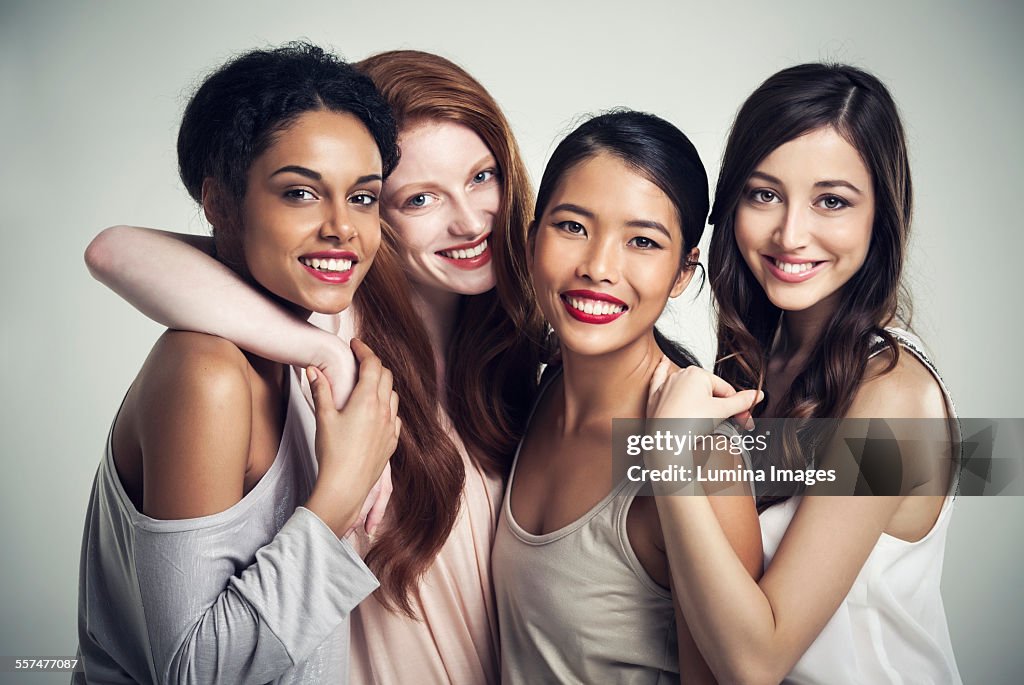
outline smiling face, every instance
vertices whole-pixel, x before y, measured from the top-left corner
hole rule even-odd
[[[380,242],[378,199],[381,188],[382,163],[378,147],[364,125],[352,114],[313,110],[300,115],[293,124],[275,136],[274,142],[253,164],[248,173],[247,188],[241,211],[244,253],[249,273],[267,290],[303,310],[334,314],[348,307],[356,289],[372,263]]]
[[[480,294],[494,288],[495,282],[489,240],[494,222],[501,204],[501,179],[495,157],[480,137],[469,128],[453,122],[433,120],[404,129],[400,136],[401,160],[385,185],[381,216],[397,231],[401,242],[403,262],[411,279],[421,286],[442,291],[468,295]]]
[[[830,126],[812,131],[780,146],[760,162],[751,176],[736,211],[735,236],[740,253],[772,303],[785,311],[803,311],[819,307],[834,308],[841,289],[864,263],[869,249],[875,212],[875,201],[871,175],[857,150]]]
[[[603,355],[637,344],[650,344],[653,340],[653,328],[668,299],[682,293],[694,271],[680,269],[683,243],[677,208],[660,188],[615,156],[601,152],[566,172],[540,217],[532,245],[531,273],[539,305],[565,349],[584,355]],[[696,259],[696,248],[689,257]]]

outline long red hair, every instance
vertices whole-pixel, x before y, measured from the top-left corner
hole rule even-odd
[[[443,120],[462,124],[478,134],[495,157],[501,175],[502,203],[492,231],[491,245],[497,288],[481,295],[464,296],[447,355],[458,363],[448,364],[443,390],[448,412],[472,460],[487,472],[506,475],[536,390],[543,326],[530,283],[526,261],[526,234],[533,192],[509,123],[490,94],[463,69],[446,59],[429,53],[405,50],[376,54],[354,65],[373,80],[392,108],[400,131],[425,120]],[[465,474],[461,459],[453,448],[424,458],[392,460],[395,491],[390,507],[394,527],[374,545],[366,559],[385,587],[406,587],[426,569],[448,537],[458,514]],[[416,338],[402,341],[416,356],[418,382],[434,382],[435,368],[424,328],[418,320]],[[373,330],[382,338],[396,335],[390,316],[379,320],[361,311],[361,331]],[[393,231],[384,230],[381,249],[396,255],[400,247]],[[368,282],[361,292],[372,292],[376,284]],[[410,606],[391,593],[393,597],[407,612]],[[360,333],[376,352],[369,333]],[[404,369],[391,365],[397,379]]]

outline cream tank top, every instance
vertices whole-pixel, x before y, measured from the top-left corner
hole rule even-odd
[[[628,539],[626,524],[629,507],[643,483],[624,480],[580,519],[558,530],[542,535],[532,535],[517,524],[510,510],[510,496],[518,455],[518,450],[502,506],[492,557],[493,574],[501,640],[501,678],[506,685],[546,683],[614,683],[642,685],[678,683],[678,655],[674,611],[670,592],[656,584],[642,567]]]
[[[792,685],[824,684],[833,685],[894,684],[919,685],[961,685],[955,661],[940,591],[945,542],[953,507],[953,494],[947,497],[931,530],[920,541],[908,542],[883,533],[863,566],[850,591],[828,623],[783,682]],[[799,505],[802,497],[794,497],[763,512],[760,517],[765,567],[770,564]],[[917,337],[901,329],[889,329],[903,348],[924,364],[938,381],[945,395],[950,418],[956,417],[949,392]]]

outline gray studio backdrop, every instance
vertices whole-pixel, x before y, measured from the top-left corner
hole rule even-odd
[[[356,59],[381,50],[408,47],[437,52],[462,64],[491,90],[510,118],[535,180],[556,140],[570,129],[577,115],[621,105],[655,112],[680,126],[693,138],[714,179],[731,119],[745,96],[771,72],[798,62],[829,58],[861,65],[885,79],[900,104],[910,136],[917,200],[910,278],[916,304],[915,326],[930,345],[964,416],[1024,416],[1023,375],[1016,355],[1021,334],[1019,266],[1024,247],[1017,190],[1024,147],[1021,132],[1024,10],[1019,2],[791,2],[786,4],[683,2],[578,3],[314,2],[285,6],[278,3],[4,2],[0,3],[0,154],[2,353],[0,545],[0,656],[73,654],[76,643],[76,587],[81,527],[92,478],[117,405],[160,330],[90,278],[81,259],[89,239],[104,226],[126,223],[202,233],[206,229],[176,177],[174,141],[178,119],[191,89],[207,70],[239,50],[305,37]],[[1024,588],[1017,578],[1024,558],[1024,500],[960,500],[949,537],[943,588],[957,658],[966,683],[1020,682]],[[681,297],[666,316],[668,329],[710,362],[713,346],[706,290]],[[66,675],[5,675],[12,682],[66,682]]]

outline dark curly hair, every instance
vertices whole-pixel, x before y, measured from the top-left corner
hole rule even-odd
[[[389,105],[369,77],[335,56],[309,43],[295,42],[274,49],[250,51],[228,62],[204,81],[187,106],[178,139],[179,173],[191,196],[202,205],[204,181],[212,178],[218,191],[212,199],[216,219],[213,231],[217,259],[251,281],[244,260],[240,209],[246,190],[248,172],[255,160],[305,112],[324,110],[352,114],[364,124],[379,148],[385,178],[398,163],[397,130]],[[412,302],[412,295],[388,227],[382,223],[383,239],[364,280],[353,296],[353,307],[359,315],[359,336],[393,373],[394,389],[402,399],[399,414],[403,428],[393,460],[396,474],[413,470],[418,477],[434,479],[438,464],[461,463],[459,454],[438,419],[438,398],[433,355]],[[390,573],[389,559],[378,555],[367,562],[380,579],[382,600],[412,616],[411,596],[417,591],[416,582],[425,565],[403,567],[403,573]],[[402,543],[403,558],[431,558],[437,549],[404,531],[431,529],[432,507],[414,510],[415,516],[403,516],[383,534]],[[399,489],[393,498],[391,511],[408,512],[409,493]]]
[[[397,129],[390,107],[369,78],[341,59],[317,46],[303,42],[292,42],[276,48],[249,51],[230,60],[205,79],[186,106],[177,141],[179,175],[192,198],[201,204],[205,178],[214,179],[220,192],[218,206],[226,217],[234,217],[245,195],[247,174],[254,161],[273,143],[275,135],[286,129],[304,112],[323,110],[353,114],[364,124],[378,146],[383,164],[383,176],[387,176],[398,162]],[[239,221],[227,220],[214,227],[213,235],[219,259],[243,275],[247,274],[241,254]]]

